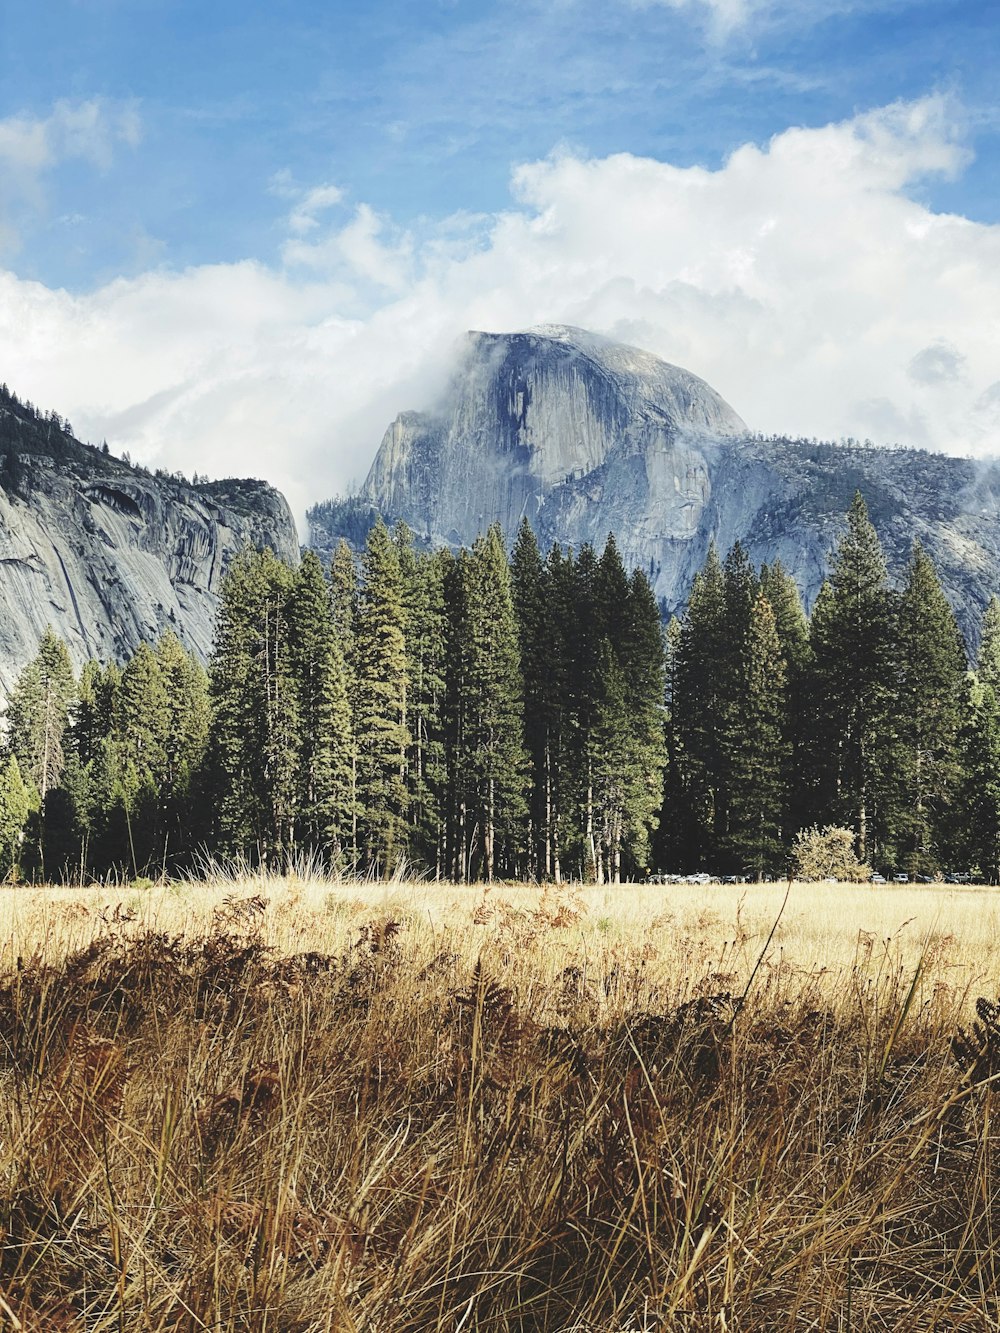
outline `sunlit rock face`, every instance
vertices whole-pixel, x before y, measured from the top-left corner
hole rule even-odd
[[[27,422],[23,452],[10,408],[7,425],[17,455],[17,480],[0,488],[0,692],[6,694],[18,671],[34,654],[47,624],[66,640],[76,666],[89,658],[122,661],[143,641],[153,641],[169,628],[204,661],[211,648],[221,580],[234,554],[246,544],[271,548],[290,563],[299,560],[295,524],[284,497],[261,481],[232,481],[191,485],[173,478],[153,476],[66,437],[50,455],[39,451],[32,422]]]
[[[862,489],[886,549],[891,573],[900,578],[917,536],[935,559],[969,642],[976,639],[980,609],[1000,583],[1000,475],[994,467],[915,451],[754,436],[733,409],[705,381],[646,352],[573,328],[546,326],[514,334],[471,333],[443,399],[427,412],[402,412],[388,428],[359,496],[311,510],[311,544],[324,551],[342,534],[357,546],[375,510],[390,523],[402,518],[426,544],[468,545],[490,522],[499,521],[510,539],[526,515],[543,545],[601,545],[612,531],[628,566],[647,571],[666,615],[680,609],[713,539],[723,554],[739,539],[755,562],[779,560],[796,577],[808,606],[814,601],[855,489]]]

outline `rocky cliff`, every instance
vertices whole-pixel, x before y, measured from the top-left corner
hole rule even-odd
[[[284,497],[261,481],[233,481],[192,484],[164,474],[153,475],[76,440],[57,417],[43,417],[0,390],[0,668],[0,691],[5,694],[18,671],[37,649],[39,637],[49,623],[66,641],[76,666],[88,658],[120,659],[169,628],[204,660],[210,650],[221,579],[234,553],[245,544],[272,547],[284,560],[298,561],[298,545],[294,521]]]
[[[359,496],[315,506],[310,512],[311,544],[324,550],[341,535],[358,544],[378,511],[389,522],[403,518],[427,544],[468,544],[487,524],[498,519],[509,537],[526,514],[543,544],[600,545],[613,530],[627,564],[647,570],[666,615],[680,607],[713,538],[723,553],[739,538],[757,563],[781,558],[811,606],[854,491],[861,488],[885,546],[892,574],[901,575],[916,536],[932,554],[968,639],[975,641],[981,607],[1000,586],[1000,468],[920,452],[755,436],[720,396],[698,377],[646,353],[573,328],[550,326],[516,334],[471,333],[444,399],[428,412],[403,412],[389,427]]]

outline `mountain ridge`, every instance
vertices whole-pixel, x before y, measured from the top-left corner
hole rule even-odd
[[[864,493],[885,546],[890,572],[899,579],[918,537],[934,560],[969,644],[976,643],[981,607],[1000,586],[1000,467],[916,450],[760,436],[703,379],[646,352],[570,326],[556,325],[505,334],[470,332],[442,399],[426,412],[402,411],[389,426],[358,495],[315,505],[309,512],[310,545],[327,552],[341,535],[358,546],[376,512],[390,523],[402,518],[424,544],[467,545],[488,522],[499,521],[509,539],[526,516],[543,544],[600,546],[613,531],[627,566],[648,572],[665,616],[680,610],[712,540],[724,551],[739,539],[755,562],[782,560],[811,606],[828,566],[828,559],[856,488]]]
[[[244,544],[269,545],[283,558],[297,563],[298,543],[294,521],[285,498],[265,482],[248,479],[191,482],[166,473],[154,474],[76,438],[58,414],[43,415],[3,387],[0,391],[0,581],[6,612],[0,623],[0,690],[7,693],[18,671],[32,656],[47,624],[66,641],[75,667],[90,657],[121,660],[170,628],[203,661],[211,648],[220,582],[232,557]]]

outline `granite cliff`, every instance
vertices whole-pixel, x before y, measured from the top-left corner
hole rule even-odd
[[[324,551],[341,536],[358,545],[378,512],[390,523],[403,518],[425,544],[467,544],[489,523],[499,520],[509,537],[527,515],[543,544],[600,545],[612,531],[629,566],[647,570],[666,615],[680,608],[713,538],[723,554],[738,538],[756,563],[780,558],[812,605],[854,491],[861,489],[882,539],[893,576],[900,577],[918,536],[934,559],[968,640],[975,641],[981,607],[1000,586],[1000,467],[917,451],[756,436],[709,384],[645,352],[573,328],[550,326],[514,334],[471,333],[443,400],[428,412],[404,412],[390,424],[359,495],[318,505],[309,512],[311,545]]]
[[[284,560],[298,561],[298,544],[294,521],[284,497],[263,482],[242,480],[193,483],[165,474],[153,474],[76,440],[57,416],[41,416],[5,391],[0,391],[0,631],[0,692],[6,693],[18,671],[33,654],[47,624],[65,639],[77,667],[87,658],[120,659],[169,628],[203,660],[210,650],[221,579],[232,557],[245,544],[272,547]]]

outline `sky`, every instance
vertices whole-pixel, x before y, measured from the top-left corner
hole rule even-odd
[[[331,0],[0,0],[0,375],[20,396],[68,417],[79,435],[170,471],[266,477],[284,490],[300,518],[308,504],[359,484],[392,417],[433,404],[464,329],[506,330],[571,322],[644,347],[705,377],[756,430],[833,438],[851,436],[981,456],[1000,453],[1000,5],[988,0],[371,0],[364,6]]]

